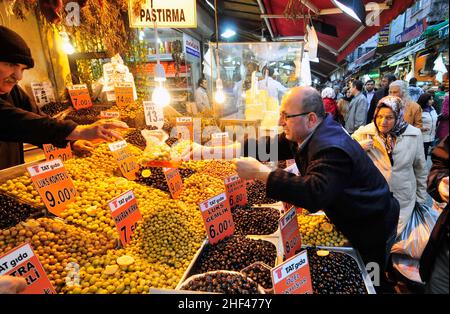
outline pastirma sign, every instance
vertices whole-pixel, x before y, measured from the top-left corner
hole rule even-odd
[[[155,23],[157,28],[197,28],[196,4],[196,0],[145,0],[140,6],[137,0],[129,0],[129,15],[130,27],[136,28],[147,27],[151,28],[155,27]]]

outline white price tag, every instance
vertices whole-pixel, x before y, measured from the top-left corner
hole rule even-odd
[[[146,125],[149,126],[154,126],[158,128],[158,129],[162,129],[162,128],[164,124],[164,114],[162,106],[157,105],[152,102],[148,101],[144,101],[143,104],[144,108]]]

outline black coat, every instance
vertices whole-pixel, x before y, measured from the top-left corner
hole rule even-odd
[[[379,88],[375,93],[371,101],[367,114],[367,121],[366,119],[367,124],[371,123],[373,121],[373,117],[375,112],[376,107],[379,101],[380,100],[384,97],[388,96],[389,94],[389,89],[387,88]]]
[[[360,252],[366,262],[377,262],[382,266],[386,260],[386,254],[390,249],[388,242],[395,236],[399,215],[399,204],[390,191],[387,182],[371,160],[356,141],[351,138],[340,125],[333,120],[331,116],[327,115],[323,122],[319,125],[312,136],[299,151],[297,145],[288,141],[283,135],[278,138],[278,150],[280,159],[294,158],[301,175],[297,176],[280,169],[273,171],[269,176],[267,184],[267,197],[287,202],[314,212],[322,209],[336,226],[351,242]]]
[[[49,117],[42,113],[36,105],[32,104],[28,96],[19,86],[15,86],[9,94],[4,95],[0,95],[0,169],[11,167],[20,164],[24,162],[23,143],[30,143],[36,145],[40,145],[50,143],[59,147],[65,147],[68,143],[65,139],[73,130],[78,125],[71,121],[59,121]]]

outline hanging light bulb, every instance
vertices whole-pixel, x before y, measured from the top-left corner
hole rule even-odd
[[[152,100],[154,103],[163,107],[169,105],[170,101],[170,95],[166,88],[164,86],[164,82],[166,79],[165,71],[163,66],[162,65],[158,63],[155,68],[155,77],[154,79],[157,84],[157,86],[154,90],[152,94]]]
[[[65,32],[60,32],[60,34],[62,42],[62,50],[67,54],[73,54],[75,51],[75,49],[71,43],[68,34]]]
[[[216,103],[221,104],[223,104],[225,100],[225,95],[223,89],[223,84],[221,79],[219,77],[216,81],[216,88],[215,99]]]

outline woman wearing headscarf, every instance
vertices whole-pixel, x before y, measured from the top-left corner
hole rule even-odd
[[[437,122],[438,118],[438,115],[436,111],[433,106],[434,102],[434,98],[432,94],[428,93],[423,93],[425,94],[420,95],[417,102],[421,106],[422,110],[422,116],[423,126],[421,131],[423,136],[425,157],[427,159],[429,149],[431,148],[435,139]]]
[[[358,141],[388,182],[389,186],[395,197],[400,202],[400,214],[397,231],[397,235],[401,233],[406,225],[409,221],[416,202],[420,204],[425,203],[427,196],[426,187],[427,171],[421,130],[405,122],[403,118],[404,112],[404,106],[400,98],[392,96],[388,96],[381,99],[376,108],[373,122],[365,126],[361,127],[351,136]]]
[[[330,87],[327,87],[322,90],[321,96],[324,104],[325,110],[326,112],[331,114],[332,115],[333,119],[337,121],[337,105],[335,99],[335,94],[334,90]]]

